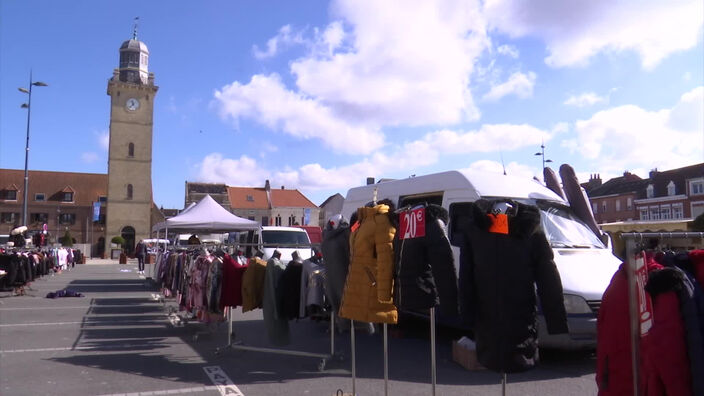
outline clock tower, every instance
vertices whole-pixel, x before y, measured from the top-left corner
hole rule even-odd
[[[110,252],[111,239],[116,236],[122,236],[126,241],[125,247],[129,253],[133,250],[136,242],[151,235],[152,183],[151,176],[153,120],[153,104],[158,87],[154,85],[154,74],[148,72],[149,51],[144,43],[137,40],[136,26],[132,39],[123,42],[119,50],[119,68],[115,69],[112,77],[108,82],[107,93],[111,98],[108,168],[108,194],[106,214],[106,252]]]

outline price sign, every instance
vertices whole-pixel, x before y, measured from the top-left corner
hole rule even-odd
[[[647,268],[645,264],[643,255],[639,255],[635,261],[636,266],[635,271],[635,276],[637,292],[638,309],[640,328],[640,335],[642,336],[646,335],[652,326],[653,322],[653,312],[652,301],[649,294],[645,291],[644,287],[647,282],[648,278]]]
[[[400,229],[401,233],[398,239],[411,239],[425,236],[425,227],[426,221],[425,210],[424,206],[416,209],[406,211],[401,213],[399,221],[400,221]]]

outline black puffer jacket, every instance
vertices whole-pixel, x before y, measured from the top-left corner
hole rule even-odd
[[[321,249],[324,265],[326,269],[325,288],[326,294],[334,311],[338,313],[350,263],[350,247],[349,243],[350,233],[350,227],[346,224],[342,224],[336,229],[326,229],[324,233]]]
[[[401,239],[404,235],[405,230],[399,229],[394,240],[395,264],[395,281],[394,302],[399,309],[410,310],[426,309],[440,305],[441,314],[449,316],[456,315],[458,303],[457,292],[457,276],[451,246],[446,234],[445,226],[448,220],[447,210],[437,205],[428,205],[412,209],[424,209],[425,223],[424,236]],[[399,216],[399,220],[404,216],[410,212],[402,212]]]
[[[511,201],[513,208],[508,214],[508,234],[488,232],[493,222],[487,215],[496,202],[482,200],[453,209],[453,245],[460,246],[460,308],[463,318],[474,328],[479,363],[492,370],[507,373],[524,371],[533,367],[537,361],[536,285],[550,334],[564,333],[568,331],[562,293],[561,279],[554,263],[552,251],[540,226],[540,216],[537,208]]]

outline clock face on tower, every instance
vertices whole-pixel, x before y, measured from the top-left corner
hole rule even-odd
[[[140,105],[140,101],[134,98],[131,98],[126,101],[126,109],[130,111],[134,111],[138,109]]]

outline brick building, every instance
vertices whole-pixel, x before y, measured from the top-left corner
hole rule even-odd
[[[268,180],[266,180],[264,187],[234,187],[223,184],[186,182],[186,188],[185,207],[191,203],[199,201],[204,195],[209,194],[226,209],[240,217],[256,221],[263,225],[276,225],[280,226],[299,225],[319,225],[319,208],[297,189],[287,189],[283,186],[279,189],[272,189]]]
[[[42,231],[45,224],[50,237],[49,242],[55,242],[68,231],[78,243],[89,243],[95,247],[105,239],[105,208],[107,200],[108,182],[108,174],[101,174],[41,171],[30,170],[27,207],[28,235]],[[22,221],[24,170],[0,169],[0,234],[8,234],[12,229],[21,225]],[[96,202],[100,207],[98,222],[93,222],[93,209]]]
[[[652,170],[647,179],[642,179],[635,175],[625,172],[622,177],[614,178],[603,184],[595,183],[587,191],[597,223],[609,223],[619,221],[651,221],[693,219],[704,212],[704,163],[665,171]]]

